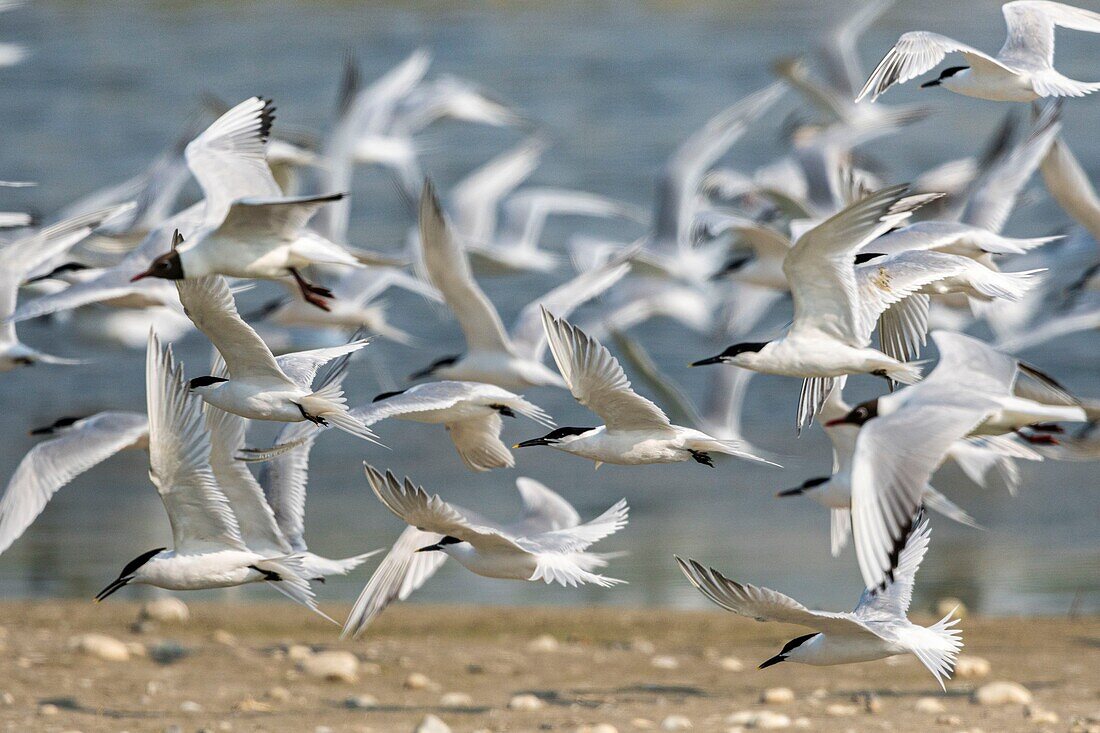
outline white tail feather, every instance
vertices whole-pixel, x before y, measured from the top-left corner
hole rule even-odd
[[[348,409],[341,385],[338,380],[332,383],[324,385],[317,391],[301,399],[299,403],[306,414],[314,418],[319,418],[334,427],[360,438],[381,446],[383,445],[368,427],[348,413]]]

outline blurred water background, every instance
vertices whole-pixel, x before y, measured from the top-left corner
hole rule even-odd
[[[34,55],[20,66],[0,71],[0,176],[39,181],[37,189],[3,191],[3,208],[31,207],[47,216],[73,198],[136,173],[183,130],[207,92],[232,102],[257,93],[275,98],[279,125],[325,130],[331,122],[342,60],[353,53],[369,81],[422,45],[434,53],[433,73],[454,73],[483,83],[543,124],[554,144],[530,182],[581,188],[649,206],[658,169],[677,144],[715,112],[769,81],[772,59],[806,50],[852,3],[775,1],[542,3],[390,2],[210,2],[85,3],[41,0],[0,17],[0,39],[28,43]],[[836,561],[828,556],[828,512],[807,500],[775,499],[775,492],[830,471],[829,445],[817,429],[796,438],[793,424],[798,385],[793,379],[755,378],[743,421],[753,440],[779,457],[783,470],[724,460],[712,470],[696,464],[592,469],[592,463],[545,449],[517,450],[517,468],[480,475],[464,470],[441,428],[391,421],[376,426],[389,451],[333,433],[320,440],[313,453],[307,524],[312,549],[337,556],[389,545],[402,527],[367,491],[361,460],[408,474],[434,492],[503,519],[516,509],[515,475],[532,475],[565,494],[587,518],[625,495],[632,506],[630,526],[600,549],[630,551],[609,573],[631,583],[614,589],[573,590],[488,580],[449,565],[415,599],[429,602],[704,606],[671,562],[673,552],[712,563],[733,577],[781,589],[810,604],[844,609],[859,595],[859,575],[850,549]],[[1024,464],[1020,495],[976,488],[951,469],[942,471],[935,485],[972,513],[985,529],[972,530],[935,517],[931,551],[918,579],[916,608],[950,594],[987,613],[1059,613],[1100,610],[1100,493],[1094,464]],[[35,525],[0,560],[0,596],[90,596],[138,552],[170,542],[164,511],[146,476],[147,456],[129,451],[101,465],[62,490]],[[20,325],[23,340],[62,355],[90,354],[96,361],[84,368],[40,367],[0,376],[0,475],[7,476],[34,442],[26,431],[60,417],[110,408],[144,409],[143,356],[88,340],[75,320]],[[935,164],[977,151],[1007,107],[909,86],[890,91],[894,102],[935,100],[941,112],[906,132],[864,147],[901,181]],[[387,296],[393,322],[425,339],[421,349],[377,341],[348,382],[353,402],[363,402],[435,358],[462,350],[461,335],[445,313],[401,292]],[[865,35],[861,50],[869,67],[905,29],[935,29],[992,52],[1004,37],[997,3],[936,0],[902,1]],[[520,136],[450,123],[432,127],[423,143],[425,168],[444,189]],[[412,220],[385,175],[365,170],[354,184],[352,244],[397,251]],[[664,369],[702,399],[708,374],[684,364],[726,345],[665,321],[652,321],[634,333]],[[1028,357],[1085,396],[1100,397],[1096,333],[1055,342]],[[1065,135],[1090,172],[1100,172],[1100,139],[1094,133],[1100,99],[1072,100],[1065,109]],[[790,99],[732,149],[729,160],[747,171],[781,153],[781,126],[794,101]],[[508,323],[528,299],[566,277],[568,265],[555,277],[490,278],[482,282]],[[1100,38],[1059,31],[1058,66],[1074,79],[1100,79]],[[1067,223],[1055,206],[1042,197],[1014,214],[1009,232],[1042,235]],[[562,392],[534,388],[526,393],[565,425],[589,425],[593,418]],[[335,578],[319,589],[322,599],[351,600],[367,577],[373,561],[350,578]],[[177,347],[191,375],[205,373],[209,347],[193,335]],[[509,443],[542,434],[535,423],[509,420],[504,438]],[[585,224],[585,230],[627,240],[643,232],[635,226]],[[550,227],[546,246],[561,247],[578,222],[568,221]],[[266,588],[232,592],[254,599],[274,597]],[[854,380],[858,392],[880,389],[878,380]],[[262,303],[270,289],[243,298]]]

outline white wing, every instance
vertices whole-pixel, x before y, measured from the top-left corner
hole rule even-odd
[[[784,260],[783,271],[789,282],[794,303],[794,318],[790,331],[817,330],[856,346],[864,346],[870,332],[865,334],[860,311],[860,303],[855,273],[854,257],[865,245],[909,217],[914,208],[926,200],[919,196],[903,198],[907,186],[899,185],[883,189],[852,205],[808,231],[799,238]]]
[[[244,443],[247,422],[245,418],[224,411],[210,405],[205,405],[205,422],[210,438],[210,465],[218,486],[229,502],[236,517],[242,538],[249,549],[261,553],[283,555],[290,553],[290,546],[280,531],[273,512],[266,499],[262,489],[246,464],[236,459],[236,453]]]
[[[923,287],[965,272],[975,264],[973,260],[957,255],[931,251],[916,250],[875,259],[855,267],[859,314],[859,337],[869,339],[880,317],[889,311],[894,311],[894,317],[899,319],[900,335],[909,346],[923,342],[924,330],[918,330],[927,327],[927,304],[915,294]],[[917,297],[912,314],[904,308],[896,310],[892,306],[912,297]]]
[[[445,562],[448,556],[441,552],[417,552],[418,549],[438,543],[444,536],[438,533],[424,532],[412,526],[405,529],[380,563],[357,599],[344,625],[341,638],[357,638],[392,602],[405,600],[425,583]]]
[[[482,417],[447,423],[446,429],[459,455],[466,466],[474,471],[486,471],[495,468],[505,468],[514,466],[514,459],[509,449],[499,438],[503,425],[501,415],[495,412]]]
[[[265,250],[270,249],[273,242],[292,242],[297,239],[308,222],[324,205],[344,199],[345,193],[286,197],[281,195],[274,197],[240,197],[230,203],[221,222],[211,236],[231,239],[239,249],[247,242],[263,243]],[[355,261],[349,253],[345,259]],[[341,258],[339,264],[343,264],[345,258]],[[307,239],[302,245],[309,244]]]
[[[274,108],[270,101],[256,96],[242,102],[225,113],[201,134],[187,145],[185,155],[189,167],[203,191],[205,203],[204,220],[215,223],[224,217],[233,201],[246,197],[277,198],[283,195],[272,175],[266,159],[265,146],[274,116]]]
[[[893,85],[904,83],[930,70],[939,64],[948,53],[958,52],[964,54],[970,67],[1013,73],[1013,71],[994,58],[972,47],[942,35],[924,31],[915,31],[902,34],[892,49],[882,59],[856,97],[857,103],[870,94],[872,101]]]
[[[547,145],[541,138],[534,137],[524,141],[516,147],[494,158],[455,185],[450,196],[456,232],[468,241],[482,245],[491,245],[496,238],[497,228],[497,211],[503,197],[518,186],[534,172]]]
[[[914,524],[898,557],[897,565],[893,570],[892,579],[884,589],[870,588],[863,593],[854,613],[864,619],[899,619],[906,618],[911,601],[915,576],[928,548],[930,533],[929,521],[923,510]]]
[[[332,347],[326,347],[282,355],[274,359],[282,371],[296,384],[303,389],[309,389],[320,367],[338,358],[351,355],[368,345],[371,339],[367,338],[357,338],[344,345]]]
[[[771,621],[794,624],[829,633],[848,635],[861,632],[872,633],[857,619],[850,614],[810,610],[789,596],[767,588],[738,583],[727,578],[713,568],[707,568],[692,559],[685,560],[675,557],[681,570],[692,584],[710,600],[728,611],[760,621]]]
[[[497,246],[513,246],[525,250],[535,250],[540,240],[547,218],[552,215],[578,216],[632,219],[641,223],[644,214],[638,207],[592,193],[549,187],[528,187],[508,197],[503,206],[504,220],[495,242]]]
[[[1063,210],[1088,230],[1095,240],[1100,241],[1100,197],[1084,169],[1064,140],[1057,138],[1052,143],[1040,166],[1041,172],[1048,191]]]
[[[621,499],[598,517],[586,523],[533,535],[517,538],[516,543],[534,553],[572,554],[584,551],[593,544],[625,527],[628,521],[629,509],[625,499]]]
[[[465,253],[450,230],[430,181],[426,181],[421,198],[419,211],[420,239],[424,262],[430,281],[441,293],[455,316],[471,350],[508,351],[512,348],[498,313],[474,279]]]
[[[147,411],[149,416],[150,478],[164,502],[171,526],[175,552],[186,554],[230,549],[247,550],[229,502],[218,487],[210,465],[210,439],[203,422],[202,399],[191,395],[181,367],[176,365],[169,345],[162,349],[155,333],[150,332],[146,368]]]
[[[295,551],[301,552],[307,550],[304,535],[304,521],[309,458],[313,443],[321,428],[307,421],[288,423],[279,433],[275,442],[279,445],[293,445],[291,449],[279,453],[261,468],[259,481],[267,501],[271,508],[280,531]]]
[[[963,385],[950,400],[912,399],[896,412],[870,420],[860,429],[852,467],[852,525],[857,558],[866,588],[879,587],[885,583],[896,564],[896,557],[912,525],[913,518],[921,504],[924,488],[954,442],[964,437],[986,418],[996,405],[992,401],[977,395],[968,395]]]
[[[516,319],[511,332],[512,342],[516,351],[535,361],[541,362],[547,345],[546,332],[543,323],[541,309],[545,308],[563,318],[567,318],[580,305],[602,294],[623,278],[630,271],[630,265],[610,263],[580,274],[526,305]]]
[[[939,330],[932,333],[932,338],[939,351],[940,357],[935,369],[928,375],[929,389],[941,385],[949,389],[953,388],[995,397],[1006,397],[1010,395],[1016,378],[1019,362],[976,338],[963,334]]]
[[[518,536],[526,536],[543,532],[574,527],[581,523],[581,518],[573,506],[561,496],[540,482],[530,478],[521,476],[516,478],[516,487],[520,494],[523,507],[521,515],[518,520],[506,526],[509,533]]]
[[[424,531],[457,538],[478,546],[493,546],[515,552],[527,552],[512,538],[499,529],[474,522],[456,508],[445,502],[437,495],[430,496],[420,487],[415,485],[407,478],[402,482],[390,471],[384,475],[369,465],[364,464],[367,478],[376,495],[388,509],[408,524]]]
[[[234,299],[225,278],[216,275],[199,278],[190,278],[176,281],[179,297],[187,315],[211,342],[225,361],[230,375],[235,379],[263,379],[286,383],[292,383],[288,376],[283,372],[269,348],[254,330],[242,319],[237,310]]]
[[[9,481],[0,504],[0,552],[4,551],[23,534],[57,491],[76,477],[125,448],[148,436],[148,422],[144,414],[125,412],[102,412],[83,419],[66,429],[57,437],[40,443],[31,449],[22,460]]]
[[[998,57],[1031,69],[1052,68],[1054,51],[1054,26],[1100,34],[1100,14],[1084,9],[1045,0],[1019,0],[1004,4],[1002,10],[1008,31],[1005,43],[999,52]]]
[[[671,430],[671,424],[667,416],[652,402],[634,392],[619,363],[604,346],[564,319],[556,318],[543,308],[542,313],[551,352],[559,370],[575,398],[602,418],[609,430]]]
[[[390,395],[369,404],[352,409],[351,415],[366,425],[371,425],[389,417],[428,411],[444,410],[470,400],[492,400],[497,401],[538,422],[549,425],[553,424],[548,415],[536,405],[511,392],[497,386],[474,382],[448,381],[439,381],[419,384],[397,394]]]

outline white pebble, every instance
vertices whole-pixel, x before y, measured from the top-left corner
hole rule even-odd
[[[724,670],[734,672],[739,672],[744,670],[744,664],[739,658],[728,656],[721,658],[718,662],[719,666]]]
[[[635,718],[631,720],[631,727],[635,729],[644,730],[649,730],[656,727],[654,721],[644,718]]]
[[[611,724],[601,723],[602,724],[590,725],[584,725],[575,729],[574,733],[618,733],[617,728]]]
[[[300,662],[312,656],[313,652],[309,646],[295,644],[288,647],[286,654],[287,658],[295,662]]]
[[[71,638],[69,647],[83,654],[109,661],[128,661],[131,656],[126,644],[112,637],[102,634],[90,633]]]
[[[141,608],[139,617],[144,620],[149,620],[166,623],[186,623],[190,617],[189,609],[183,601],[173,596],[164,596],[145,603]]]
[[[45,703],[38,706],[38,714],[44,716],[56,716],[59,712],[59,708],[55,705],[49,703]]]
[[[827,706],[825,709],[826,714],[835,717],[853,716],[859,712],[859,708],[854,705],[839,703],[834,703]]]
[[[725,722],[734,725],[742,726],[748,729],[781,729],[790,727],[793,723],[787,715],[768,710],[757,711],[747,710],[734,713],[727,717]]]
[[[1039,708],[1035,706],[1027,706],[1025,709],[1025,717],[1031,722],[1037,724],[1056,724],[1060,722],[1060,718],[1057,713]]]
[[[988,676],[991,670],[991,666],[988,660],[976,656],[962,655],[957,658],[954,672],[955,676],[962,678],[978,678]]]
[[[376,707],[378,703],[377,699],[373,696],[368,694],[364,694],[347,698],[344,703],[345,707],[351,709],[368,709]]]
[[[238,712],[271,712],[272,706],[268,703],[257,700],[251,697],[247,697],[234,705],[234,710]]]
[[[264,697],[278,702],[288,702],[291,698],[291,693],[287,688],[280,686],[276,686],[271,688],[265,693]]]
[[[764,690],[761,696],[760,701],[765,704],[785,704],[795,701],[795,694],[790,688],[784,687],[775,687]]]
[[[431,688],[435,685],[430,678],[423,674],[418,672],[413,672],[408,675],[404,681],[404,688],[412,690],[419,690]]]
[[[451,728],[439,718],[434,715],[428,714],[422,720],[414,729],[414,733],[451,733]]]
[[[668,731],[679,731],[692,729],[693,725],[690,719],[681,715],[669,715],[661,723],[661,730]]]
[[[200,713],[203,709],[199,703],[187,700],[181,703],[180,708],[181,712],[188,713]]]
[[[508,706],[509,709],[521,711],[536,711],[542,709],[545,704],[541,699],[532,694],[521,694],[513,696],[509,701]]]
[[[235,635],[223,629],[218,629],[213,632],[212,637],[213,641],[224,646],[233,647],[237,646],[238,641]]]
[[[656,650],[655,645],[647,639],[641,638],[636,638],[631,641],[630,646],[632,650],[643,654],[652,655]]]
[[[651,658],[650,662],[652,666],[658,669],[663,669],[670,670],[679,668],[679,662],[675,657],[666,655],[659,655]]]
[[[540,653],[553,652],[559,650],[559,643],[556,638],[548,634],[543,634],[530,641],[527,645],[527,651],[532,652]]]
[[[1032,695],[1026,688],[1017,683],[1006,681],[996,681],[980,686],[972,695],[972,701],[982,705],[1029,704],[1032,700]]]
[[[922,697],[917,700],[914,706],[916,712],[928,714],[937,714],[945,712],[946,708],[941,701],[933,697]]]
[[[440,705],[444,707],[468,707],[473,705],[473,699],[469,694],[462,692],[449,692],[441,696]]]
[[[305,674],[309,676],[335,682],[353,683],[358,680],[358,661],[354,654],[346,651],[322,651],[299,661],[298,668]]]

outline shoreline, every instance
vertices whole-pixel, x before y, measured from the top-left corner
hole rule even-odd
[[[1100,615],[1080,618],[964,618],[965,657],[988,660],[988,675],[954,678],[945,695],[916,660],[907,657],[824,669],[784,663],[759,672],[755,666],[804,629],[776,624],[761,624],[720,612],[611,609],[511,608],[408,605],[393,606],[359,641],[340,642],[337,628],[288,604],[189,603],[189,621],[137,621],[142,603],[71,601],[0,601],[3,650],[0,661],[0,723],[8,730],[77,731],[227,731],[413,731],[426,715],[436,715],[454,731],[574,731],[606,723],[618,731],[661,730],[688,720],[696,731],[738,730],[738,720],[766,711],[793,730],[994,731],[1071,730],[1071,721],[1100,716]],[[1034,697],[1033,704],[979,705],[969,699],[976,688],[999,679],[1024,685]],[[73,646],[86,634],[108,635],[130,658],[113,662]],[[761,703],[765,689],[787,687],[794,696],[789,702]],[[314,677],[328,663],[341,682]]]

